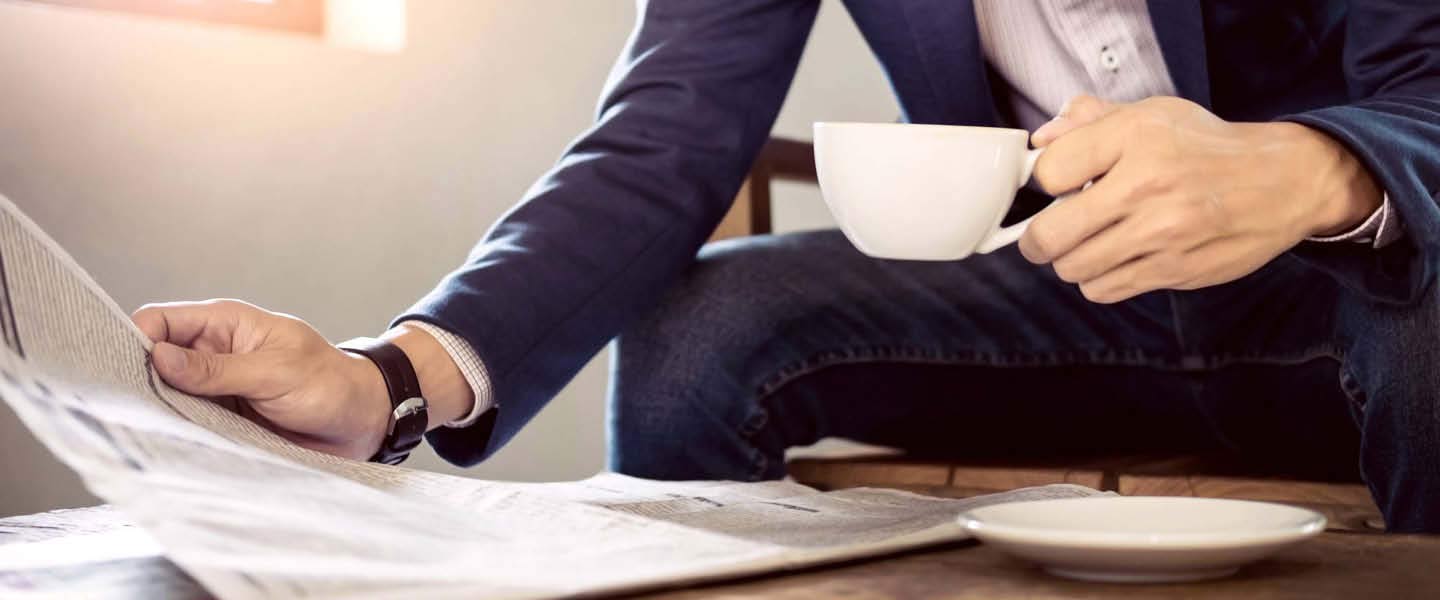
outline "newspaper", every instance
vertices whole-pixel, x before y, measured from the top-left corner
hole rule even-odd
[[[535,484],[484,481],[346,460],[300,448],[212,401],[187,395],[167,386],[149,365],[150,342],[82,269],[8,200],[0,201],[0,395],[48,448],[81,476],[87,486],[130,518],[169,559],[220,598],[404,597],[536,598],[610,593],[762,573],[892,552],[964,538],[954,516],[968,508],[995,502],[1097,494],[1088,488],[1060,484],[965,500],[935,498],[893,490],[857,489],[823,493],[792,482],[657,482],[606,473],[578,482]]]

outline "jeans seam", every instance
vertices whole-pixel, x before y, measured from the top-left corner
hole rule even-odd
[[[1347,362],[1348,357],[1342,352],[1338,352],[1336,358],[1340,361],[1338,378],[1341,390],[1350,405],[1352,417],[1362,432],[1360,456],[1356,459],[1359,463],[1358,468],[1362,481],[1373,498],[1380,498],[1384,496],[1367,471],[1365,461],[1364,413],[1368,399],[1366,393],[1357,380]]]
[[[961,366],[990,366],[1000,368],[1018,368],[1086,366],[1142,367],[1174,371],[1211,369],[1240,364],[1269,364],[1278,366],[1299,364],[1320,358],[1339,358],[1339,351],[1329,346],[1317,346],[1289,354],[1231,354],[1204,356],[1167,356],[1138,349],[1119,350],[1105,349],[1052,352],[995,352],[945,351],[905,346],[858,346],[817,353],[803,359],[787,363],[757,387],[758,400],[763,399],[790,382],[832,366],[877,362]]]
[[[1178,350],[1183,353],[1186,349],[1186,343],[1180,315],[1178,294],[1173,292],[1167,292],[1171,313],[1172,325],[1176,340]]]
[[[750,470],[747,474],[747,481],[760,481],[768,466],[768,458],[755,442],[754,438],[770,424],[769,411],[764,405],[761,397],[752,403],[750,413],[742,422],[736,433],[746,442],[750,456]]]
[[[1342,354],[1337,357],[1339,364],[1338,384],[1355,411],[1354,415],[1358,420],[1362,417],[1368,399],[1349,366],[1347,361],[1347,357]]]

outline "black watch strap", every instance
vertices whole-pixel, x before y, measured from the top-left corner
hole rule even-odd
[[[388,389],[392,411],[386,436],[379,449],[370,461],[393,465],[403,462],[421,442],[428,426],[428,405],[422,395],[417,375],[409,359],[400,348],[387,341],[371,338],[356,338],[337,345],[342,350],[363,356],[372,361],[379,369]]]

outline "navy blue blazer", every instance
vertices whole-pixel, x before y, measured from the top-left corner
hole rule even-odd
[[[501,447],[606,343],[647,310],[687,266],[729,206],[781,107],[816,14],[820,0],[652,0],[641,3],[640,21],[606,88],[595,125],[576,139],[555,166],[487,233],[466,262],[400,318],[428,321],[468,339],[488,368],[498,406],[470,428],[435,430],[428,439],[443,457],[462,466],[479,462]],[[1402,241],[1378,251],[1361,245],[1302,244],[1293,253],[1377,302],[1413,302],[1433,280],[1440,242],[1440,0],[1149,0],[1158,41],[1179,94],[1232,121],[1292,120],[1323,130],[1343,142],[1369,167],[1401,215],[1408,234]],[[1000,125],[1009,123],[993,93],[970,0],[846,0],[849,11],[888,76],[906,120],[917,123]]]

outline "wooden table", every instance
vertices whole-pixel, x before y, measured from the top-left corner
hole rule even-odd
[[[818,598],[877,599],[906,598],[1304,598],[1440,598],[1440,536],[1389,535],[1374,533],[1329,532],[1246,569],[1236,576],[1211,582],[1184,584],[1134,585],[1075,582],[1052,577],[981,544],[962,543],[891,557],[687,589],[666,591],[642,596],[656,599],[725,598],[803,599]],[[55,592],[55,597],[209,598],[202,588],[163,558],[146,558],[87,564],[36,572],[0,572],[0,581],[29,581]],[[43,540],[127,526],[121,516],[103,506],[0,519],[0,545]]]
[[[1208,582],[1181,584],[1106,584],[1072,581],[1053,577],[1030,565],[1008,557],[982,544],[965,544],[861,563],[654,595],[665,600],[724,598],[788,599],[843,598],[851,600],[911,598],[991,599],[1168,598],[1203,599],[1298,599],[1336,598],[1355,599],[1407,598],[1440,599],[1440,537],[1342,533],[1327,533],[1264,562],[1247,567],[1234,577]]]

